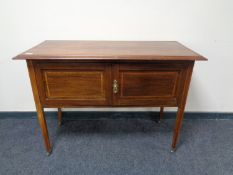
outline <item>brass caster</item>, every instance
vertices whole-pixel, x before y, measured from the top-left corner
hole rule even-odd
[[[52,149],[49,151],[47,151],[46,155],[49,156],[52,154]]]
[[[176,151],[175,147],[174,149],[173,147],[170,152],[172,153]]]
[[[161,120],[154,119],[153,121],[156,123],[160,124],[161,122]]]

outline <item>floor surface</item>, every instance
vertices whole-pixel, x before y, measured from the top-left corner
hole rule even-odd
[[[46,156],[39,126],[35,118],[22,119],[8,118],[0,119],[0,175],[7,175],[15,174],[24,175],[42,175],[51,174],[58,175],[62,174],[99,175],[154,175],[158,174],[165,175],[233,175],[233,119],[220,120],[208,119],[190,119],[184,120],[181,136],[176,153],[170,153],[170,147],[174,122],[174,119],[168,119],[159,124],[152,120],[138,117],[134,119],[124,118],[116,119],[80,120],[64,120],[63,126],[59,127],[56,119],[50,118],[47,119],[48,127],[53,147],[53,151],[50,156]]]

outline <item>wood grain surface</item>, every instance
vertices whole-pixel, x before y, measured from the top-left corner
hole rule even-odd
[[[175,41],[93,41],[57,40],[49,40],[43,42],[40,44],[15,57],[14,59],[47,59],[51,60],[58,59],[64,59],[87,60],[149,60],[207,60],[207,59],[179,43]]]

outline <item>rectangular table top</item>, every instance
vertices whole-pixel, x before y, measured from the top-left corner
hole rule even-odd
[[[153,60],[188,60],[192,61],[199,60],[207,60],[207,59],[195,52],[184,46],[178,42],[174,41],[88,41],[66,40],[47,40],[15,57],[14,59],[19,60],[31,59],[36,60],[57,60],[55,59],[64,60],[121,60]]]

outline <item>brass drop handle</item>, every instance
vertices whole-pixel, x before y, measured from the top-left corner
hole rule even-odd
[[[117,80],[114,80],[113,83],[113,92],[114,94],[118,93],[118,84]]]

